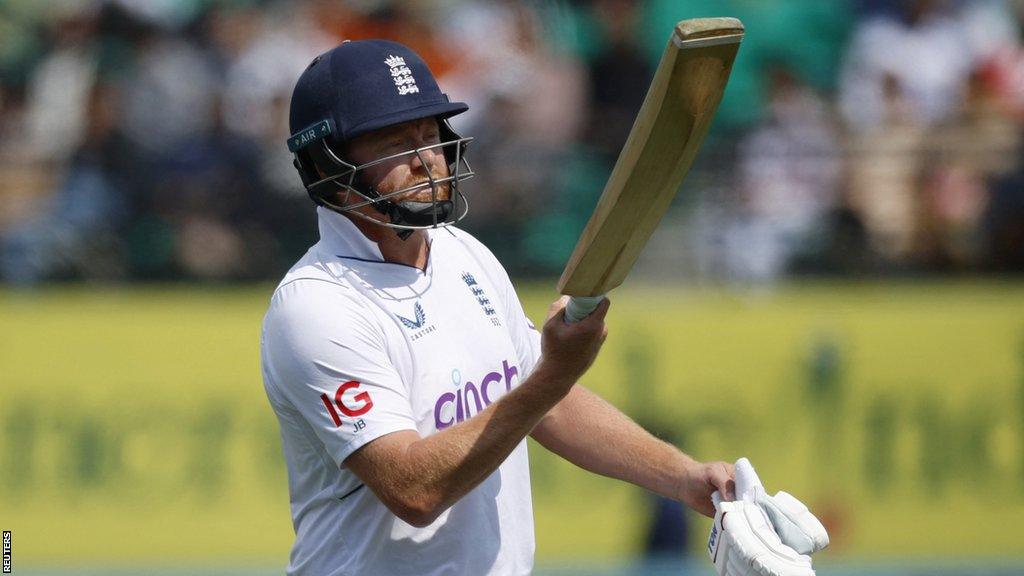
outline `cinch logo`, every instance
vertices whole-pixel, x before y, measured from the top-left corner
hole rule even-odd
[[[452,370],[452,382],[456,387],[456,391],[442,393],[435,403],[434,412],[436,430],[441,430],[463,421],[478,413],[513,388],[513,379],[518,376],[518,370],[516,366],[510,366],[506,359],[502,364],[502,372],[491,372],[487,374],[480,380],[479,384],[469,381],[462,383],[460,374],[458,370]]]
[[[374,405],[368,392],[364,391],[351,395],[349,400],[345,401],[344,394],[350,390],[357,390],[360,386],[360,382],[352,380],[339,385],[334,396],[333,403],[327,394],[321,394],[320,398],[327,409],[329,414],[337,427],[341,427],[343,423],[337,411],[348,417],[358,417],[368,412]]]

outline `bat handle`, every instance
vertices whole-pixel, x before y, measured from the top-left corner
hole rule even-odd
[[[589,297],[571,297],[565,309],[565,319],[567,323],[575,323],[583,319],[593,312],[604,298],[604,295]]]

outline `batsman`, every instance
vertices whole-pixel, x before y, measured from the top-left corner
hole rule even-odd
[[[454,225],[468,214],[469,204],[460,184],[473,174],[465,152],[471,139],[456,134],[448,119],[469,109],[444,95],[424,61],[409,48],[389,40],[348,41],[314,59],[297,81],[291,100],[289,148],[301,180],[316,208],[320,238],[288,272],[273,293],[261,332],[261,361],[265,392],[278,420],[288,475],[292,522],[296,535],[286,572],[292,575],[507,575],[532,573],[535,543],[526,438],[591,472],[630,482],[716,518],[709,550],[720,574],[813,575],[808,555],[828,543],[822,527],[801,503],[785,493],[767,496],[748,463],[700,462],[653,436],[580,383],[608,335],[606,297],[578,322],[566,321],[567,296],[552,303],[541,332],[530,322],[503,267],[486,247]]]

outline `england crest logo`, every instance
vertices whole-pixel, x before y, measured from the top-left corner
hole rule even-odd
[[[400,95],[405,95],[419,92],[417,85],[410,68],[406,65],[404,58],[393,55],[390,55],[385,61],[389,68],[394,83]]]

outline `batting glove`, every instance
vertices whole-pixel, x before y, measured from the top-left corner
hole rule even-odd
[[[800,554],[809,555],[817,552],[827,547],[830,541],[827,532],[822,524],[800,500],[781,490],[773,496],[768,495],[752,465],[745,457],[736,462],[734,467],[737,499],[757,504],[764,510],[771,525],[783,543]]]
[[[708,544],[708,550],[718,576],[814,576],[810,558],[797,552],[782,542],[770,524],[764,511],[757,503],[745,501],[723,502],[715,498],[716,513]]]

